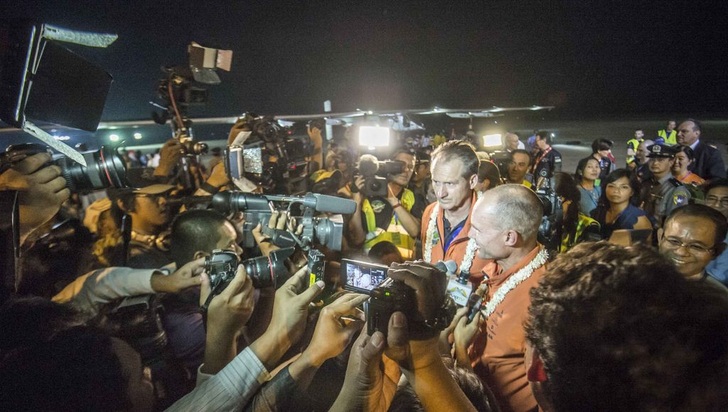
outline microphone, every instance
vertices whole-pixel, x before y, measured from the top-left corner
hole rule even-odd
[[[360,173],[364,176],[374,176],[377,172],[379,167],[378,163],[378,159],[374,156],[370,154],[365,154],[360,157],[359,164],[359,169]]]
[[[321,212],[339,214],[353,214],[356,209],[356,202],[352,200],[339,197],[314,193],[307,193],[304,198],[303,205],[309,207],[313,207],[317,212]]]
[[[450,260],[444,261],[440,260],[433,266],[439,270],[449,275],[451,274],[455,274],[457,270],[457,265],[455,261],[454,260]]]

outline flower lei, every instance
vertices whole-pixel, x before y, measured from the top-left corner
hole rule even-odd
[[[430,218],[425,239],[425,248],[423,256],[424,260],[429,263],[431,263],[433,243],[434,245],[433,238],[437,230],[437,221],[439,213],[439,204],[435,202]],[[460,265],[459,272],[462,273],[469,273],[470,268],[474,259],[475,253],[477,249],[477,245],[475,239],[471,238],[469,239],[464,257]]]
[[[526,266],[508,278],[504,284],[495,292],[491,300],[489,300],[483,313],[483,314],[486,319],[494,312],[496,307],[505,299],[506,295],[521,283],[530,277],[536,269],[545,264],[548,258],[548,252],[546,249],[542,249],[530,263]]]

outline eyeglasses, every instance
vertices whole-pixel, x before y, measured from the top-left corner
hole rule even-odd
[[[705,200],[705,204],[707,205],[714,204],[712,205],[718,204],[722,207],[728,207],[728,197],[719,197],[712,195],[711,196],[707,196]]]
[[[695,243],[685,243],[680,239],[672,237],[667,237],[663,236],[662,238],[664,242],[668,245],[670,249],[677,249],[681,247],[685,247],[690,253],[698,255],[711,253],[714,249],[715,246],[707,247],[703,245]]]

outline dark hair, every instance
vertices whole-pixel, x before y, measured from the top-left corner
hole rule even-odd
[[[600,168],[601,171],[601,165],[599,160],[592,155],[589,156],[580,160],[577,166],[576,172],[575,173],[575,177],[580,180],[583,178],[584,173],[583,173],[585,168],[590,160],[597,162],[597,164]]]
[[[110,337],[87,326],[77,326],[59,333],[47,341],[14,351],[5,355],[0,363],[0,387],[5,388],[0,393],[0,403],[4,410],[102,411],[127,410],[132,406],[127,393],[128,380],[124,376],[120,360],[115,351]]]
[[[613,146],[613,142],[610,140],[603,138],[596,138],[592,143],[592,153],[596,153],[601,150],[611,150]]]
[[[556,228],[556,239],[561,240],[564,235],[568,235],[570,239],[575,239],[579,217],[579,203],[581,199],[581,194],[574,179],[567,173],[563,172],[558,172],[554,174],[554,190],[557,195],[563,197],[565,201],[571,201],[567,209],[566,215],[561,225]]]
[[[720,212],[708,206],[701,204],[689,204],[673,210],[667,217],[662,227],[666,227],[669,222],[681,216],[701,217],[709,220],[714,224],[715,230],[715,235],[714,244],[717,245],[724,242],[727,234],[728,234],[728,223],[724,215]]]
[[[485,160],[481,160],[478,172],[478,181],[482,183],[485,179],[489,180],[490,184],[489,188],[492,188],[501,184],[501,178],[499,169],[491,161]]]
[[[13,298],[5,302],[0,308],[0,328],[3,332],[0,336],[0,354],[18,348],[33,345],[50,340],[54,336],[61,331],[83,324],[81,316],[69,306],[59,304],[44,298],[33,296],[18,298]]]
[[[728,301],[724,291],[707,282],[693,281],[684,278],[671,263],[651,248],[639,245],[627,248],[605,242],[579,244],[550,264],[548,273],[530,293],[531,298],[525,335],[542,360],[547,379],[543,389],[557,411],[607,409],[615,410],[722,410],[725,406],[725,389],[728,385],[728,340]]]
[[[498,410],[495,406],[496,401],[489,390],[474,372],[460,367],[454,366],[452,361],[448,358],[442,358],[451,376],[456,382],[476,410],[483,412]],[[417,412],[426,410],[409,382],[407,384],[399,387],[396,392],[389,407],[388,412]]]
[[[386,241],[381,241],[372,246],[368,253],[368,257],[375,263],[381,263],[383,257],[389,254],[395,254],[399,256],[398,262],[402,262],[404,261],[398,248],[392,242]]]
[[[455,160],[459,163],[463,165],[463,173],[462,177],[468,180],[472,176],[478,174],[478,169],[480,161],[472,144],[464,141],[456,140],[452,140],[439,145],[431,154],[431,164],[435,162],[436,159],[441,158],[445,161]]]
[[[694,124],[693,128],[691,129],[694,131],[702,132],[702,124],[698,120],[691,118],[687,118],[689,119],[685,119],[682,123],[687,122],[693,122]]]
[[[532,163],[533,159],[531,158],[531,154],[527,151],[523,149],[518,149],[511,151],[509,154],[509,160],[513,161],[513,156],[516,154],[522,154],[527,156],[529,160],[529,165]]]
[[[396,156],[400,154],[404,154],[409,155],[414,157],[415,161],[417,160],[417,156],[416,152],[412,149],[411,149],[407,147],[401,146],[394,149],[389,157],[392,160],[394,160]]]
[[[728,179],[722,178],[718,179],[709,180],[711,181],[704,187],[704,191],[706,195],[711,190],[715,188],[721,187],[725,187],[728,188]]]
[[[219,230],[228,220],[222,215],[214,210],[204,209],[198,209],[185,212],[177,216],[172,223],[171,227],[170,242],[170,256],[176,264],[178,268],[194,259],[194,254],[198,251],[212,252],[220,238]]]
[[[551,134],[549,132],[545,131],[539,131],[536,135],[537,139],[543,140],[548,144],[550,145],[552,142]]]
[[[641,188],[641,184],[634,173],[626,169],[617,169],[612,172],[601,182],[602,192],[599,202],[599,205],[608,209],[610,205],[609,201],[606,195],[607,190],[607,185],[616,181],[622,178],[627,178],[633,193],[630,199],[630,203],[634,206],[638,206],[640,197]]]
[[[695,158],[693,149],[689,146],[683,145],[678,145],[673,148],[674,153],[676,154],[680,152],[682,152],[686,154],[687,158],[691,161]]]

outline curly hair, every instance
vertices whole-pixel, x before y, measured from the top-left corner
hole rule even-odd
[[[639,246],[626,248],[604,242],[580,244],[556,258],[537,287],[531,290],[531,304],[526,329],[527,339],[539,353],[547,374],[546,393],[557,410],[717,410],[725,407],[725,389],[728,384],[728,293],[707,282],[691,281],[681,276],[673,266],[654,250]]]

